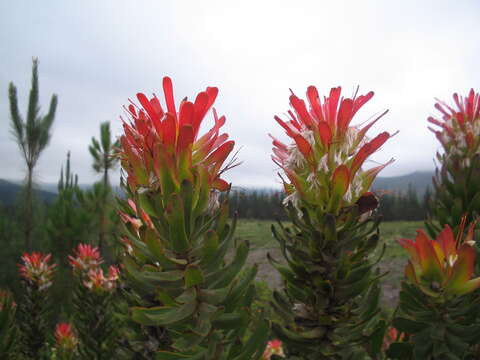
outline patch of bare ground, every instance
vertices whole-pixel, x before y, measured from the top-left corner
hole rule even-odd
[[[381,261],[380,268],[381,272],[389,272],[381,279],[382,295],[382,304],[387,308],[393,309],[397,305],[401,280],[402,281],[406,260],[402,258],[395,258]],[[247,262],[249,265],[258,264],[257,280],[266,282],[270,288],[275,289],[281,288],[282,284],[281,278],[279,274],[272,266],[267,259],[268,252],[273,258],[282,263],[286,263],[278,247],[260,247],[251,249]]]

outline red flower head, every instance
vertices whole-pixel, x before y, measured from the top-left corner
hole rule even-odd
[[[218,117],[214,109],[213,113],[215,122],[212,128],[202,136],[199,136],[200,127],[205,116],[214,103],[218,93],[218,89],[214,87],[209,87],[204,91],[199,93],[193,102],[184,99],[176,109],[171,78],[165,77],[163,83],[166,107],[162,107],[160,101],[155,95],[150,99],[142,93],[136,94],[140,107],[133,103],[127,107],[128,114],[131,119],[130,123],[124,122],[124,134],[121,138],[121,149],[119,153],[123,169],[127,172],[127,181],[131,190],[135,193],[138,189],[145,188],[159,190],[165,196],[178,191],[183,181],[187,180],[198,187],[224,191],[229,188],[229,184],[221,178],[221,174],[230,166],[222,169],[224,163],[234,147],[234,141],[227,141],[228,137],[226,133],[220,134],[220,128],[225,124],[225,116]]]
[[[383,340],[382,349],[384,351],[386,351],[393,342],[400,341],[404,339],[405,335],[405,333],[400,333],[393,327],[389,327],[385,334],[385,336]]]
[[[350,125],[354,116],[363,105],[373,97],[373,92],[363,95],[346,98],[341,97],[341,87],[332,88],[328,97],[321,101],[317,90],[313,85],[307,89],[308,106],[292,92],[289,100],[294,111],[288,111],[288,122],[276,116],[275,120],[283,127],[293,142],[289,147],[273,137],[273,159],[284,171],[290,182],[283,181],[288,196],[286,202],[292,201],[295,205],[300,199],[311,204],[323,206],[326,210],[335,212],[343,205],[351,205],[358,201],[369,189],[376,175],[390,162],[363,172],[362,166],[368,157],[380,148],[391,136],[388,132],[383,132],[372,139],[366,138],[366,133],[387,111],[383,113],[362,128]]]
[[[70,256],[68,257],[70,264],[75,271],[87,271],[91,269],[97,268],[103,261],[101,257],[99,252],[98,247],[93,247],[89,244],[79,244],[76,249],[74,256]]]
[[[429,116],[428,121],[433,124],[439,126],[440,130],[429,128],[436,136],[448,154],[456,155],[475,154],[480,154],[480,95],[471,89],[467,97],[462,97],[455,93],[453,97],[455,105],[451,107],[442,101],[438,100],[434,107],[442,114],[440,120]]]
[[[51,258],[51,254],[44,255],[37,252],[33,252],[32,254],[24,253],[21,259],[24,263],[19,265],[20,276],[29,283],[33,285],[37,286],[40,291],[49,288],[52,284],[53,273],[56,266],[56,264],[49,265],[49,262]]]
[[[119,278],[119,269],[114,266],[110,266],[107,278],[105,276],[103,271],[101,268],[91,269],[88,272],[86,280],[84,280],[84,284],[87,288],[96,292],[100,292],[111,291],[115,289]]]
[[[462,241],[461,237],[464,231],[466,217],[464,217],[456,239],[450,227],[446,225],[442,232],[438,235],[436,240],[432,240],[421,230],[417,230],[417,235],[415,241],[404,239],[399,240],[400,245],[406,249],[410,256],[409,262],[405,270],[405,275],[410,282],[417,284],[422,291],[431,296],[440,296],[442,293],[448,295],[462,295],[470,292],[480,287],[480,278],[471,279],[474,273],[474,269],[476,254],[473,238],[475,223],[471,223],[469,230],[465,239]]]
[[[73,332],[71,325],[68,323],[57,323],[55,331],[55,338],[58,346],[63,350],[71,350],[75,348],[78,344],[78,340]]]
[[[269,341],[262,357],[262,359],[267,360],[271,359],[271,356],[274,355],[285,357],[282,346],[282,342],[278,339],[274,339],[274,340]]]

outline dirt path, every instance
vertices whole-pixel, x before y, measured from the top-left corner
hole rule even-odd
[[[403,271],[405,264],[405,259],[390,259],[380,263],[380,268],[382,272],[388,271],[389,273],[381,280],[382,292],[382,303],[389,308],[394,308],[398,301],[400,282],[403,277]],[[281,288],[282,284],[281,278],[279,274],[271,265],[267,259],[267,252],[275,259],[281,262],[284,262],[280,250],[276,247],[262,247],[260,248],[255,248],[251,250],[247,263],[251,265],[257,264],[259,268],[257,279],[265,282],[272,288]]]

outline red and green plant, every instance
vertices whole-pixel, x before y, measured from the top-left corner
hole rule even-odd
[[[473,359],[478,357],[475,348],[480,330],[478,319],[480,298],[477,290],[480,286],[480,278],[473,278],[476,255],[473,238],[475,223],[471,224],[464,237],[465,216],[455,236],[449,225],[444,227],[435,240],[431,239],[420,229],[415,240],[403,239],[399,243],[409,252],[409,261],[405,269],[406,280],[402,283],[399,306],[393,324],[397,330],[405,335],[391,344],[387,354],[396,359]]]
[[[467,225],[479,218],[480,214],[480,95],[471,89],[466,97],[459,96],[456,92],[453,96],[454,104],[451,106],[442,101],[436,102],[435,107],[441,114],[439,118],[429,117],[428,121],[438,128],[429,128],[436,136],[443,148],[443,152],[437,152],[436,157],[438,165],[434,179],[434,196],[430,208],[431,218],[425,223],[431,237],[435,237],[442,229],[446,223],[456,232],[463,216],[467,215]]]
[[[18,307],[18,324],[20,329],[22,344],[21,349],[24,355],[30,359],[36,359],[46,352],[47,336],[50,333],[51,291],[56,264],[50,264],[51,254],[43,254],[36,252],[30,254],[26,253],[21,257],[22,262],[19,266],[19,272],[23,287],[23,297]]]
[[[71,324],[67,323],[57,323],[55,330],[55,346],[54,348],[56,359],[61,360],[69,360],[74,359],[76,355],[76,351],[78,344],[78,340],[72,328]]]
[[[107,275],[101,267],[103,260],[97,247],[86,244],[79,244],[73,256],[68,257],[76,280],[72,302],[74,311],[73,322],[77,331],[79,341],[78,352],[81,359],[93,359],[98,360],[115,358],[118,354],[117,339],[120,335],[121,325],[115,314],[116,308],[115,298],[118,294],[117,289],[119,282],[119,269],[115,266],[110,266]]]
[[[185,99],[176,107],[171,79],[166,76],[163,80],[166,108],[162,107],[157,97],[148,98],[142,93],[136,95],[141,106],[131,104],[127,109],[131,121],[124,121],[124,134],[120,140],[121,148],[119,155],[122,167],[127,176],[124,188],[129,200],[122,202],[121,216],[125,224],[125,242],[129,248],[123,263],[131,304],[132,319],[141,326],[151,344],[155,343],[159,346],[150,350],[159,359],[189,358],[194,359],[260,359],[270,334],[267,322],[249,310],[256,290],[253,283],[257,267],[246,269],[240,278],[249,250],[247,241],[234,241],[235,219],[231,225],[228,221],[228,201],[218,197],[231,187],[222,177],[224,172],[235,165],[234,161],[226,162],[234,146],[227,133],[220,133],[226,119],[213,110],[214,126],[203,135],[199,135],[201,123],[217,97],[218,89],[212,86],[198,94],[193,102]],[[234,257],[226,257],[231,252]]]
[[[284,342],[287,356],[294,356],[299,359],[341,359],[374,356],[380,351],[386,324],[379,320],[379,275],[374,269],[381,256],[376,250],[380,242],[378,231],[379,217],[372,213],[378,206],[378,199],[369,189],[378,172],[391,162],[366,170],[361,167],[369,156],[379,149],[392,135],[387,132],[383,132],[371,139],[366,136],[367,132],[386,112],[363,127],[352,126],[351,121],[358,110],[373,97],[373,92],[350,98],[341,97],[341,87],[331,89],[330,95],[321,102],[316,87],[310,86],[307,91],[309,106],[292,92],[289,100],[293,110],[288,111],[288,122],[276,117],[276,121],[284,128],[293,143],[286,145],[274,138],[273,160],[282,170],[286,178],[282,177],[286,193],[285,204],[293,226],[287,228],[279,222],[279,228],[272,228],[275,237],[278,241],[287,266],[282,265],[270,257],[270,261],[282,276],[285,286],[282,292],[275,291],[273,305],[283,322],[275,322],[273,326],[274,333]]]
[[[262,360],[271,360],[273,355],[275,355],[278,357],[285,357],[282,346],[282,342],[277,339],[273,339],[275,340],[271,340],[268,342],[263,354]]]

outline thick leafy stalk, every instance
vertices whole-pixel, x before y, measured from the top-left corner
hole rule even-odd
[[[156,96],[150,99],[143,94],[136,94],[142,108],[131,105],[127,108],[132,122],[124,125],[125,133],[121,140],[120,160],[127,177],[124,187],[128,200],[122,201],[120,214],[125,225],[125,236],[123,240],[127,249],[123,264],[125,271],[127,294],[131,307],[132,320],[142,327],[146,347],[154,348],[156,359],[237,360],[260,359],[269,336],[269,325],[258,313],[252,314],[251,305],[255,293],[253,281],[257,269],[244,267],[249,251],[249,243],[234,240],[235,222],[229,223],[227,199],[219,203],[218,195],[231,187],[220,175],[233,164],[223,165],[234,146],[234,141],[226,141],[229,135],[218,133],[226,120],[213,111],[215,123],[211,130],[202,136],[198,136],[201,123],[217,96],[218,88],[209,88],[197,95],[194,103],[184,99],[176,111],[171,80],[165,77],[163,82],[166,104],[165,112]]]
[[[51,330],[51,288],[54,272],[56,265],[49,264],[51,256],[50,254],[45,255],[35,252],[31,254],[25,253],[22,257],[22,262],[19,266],[20,274],[24,291],[23,298],[18,307],[18,323],[21,333],[22,344],[21,349],[24,356],[28,359],[41,359],[46,353],[46,343]]]
[[[287,266],[270,259],[271,263],[281,273],[286,288],[281,292],[275,291],[272,305],[283,322],[274,324],[274,333],[286,344],[288,356],[296,356],[301,359],[329,359],[364,358],[369,354],[374,357],[380,350],[385,328],[385,324],[379,319],[380,310],[378,305],[380,292],[378,281],[380,276],[374,268],[381,255],[376,249],[379,243],[378,229],[379,219],[358,220],[358,206],[347,210],[341,217],[327,214],[312,219],[306,211],[301,218],[291,206],[289,212],[293,225],[287,228],[281,226],[272,228],[275,237],[279,243]]]
[[[78,349],[81,359],[103,360],[117,358],[120,354],[117,345],[122,325],[115,313],[116,307],[117,287],[119,279],[119,271],[117,267],[111,265],[106,275],[100,266],[103,261],[97,248],[84,244],[79,244],[74,255],[69,257],[69,262],[73,269],[75,280],[73,299],[74,316],[73,322],[78,333],[79,342]]]
[[[282,169],[287,179],[282,178],[287,196],[284,202],[287,206],[291,227],[272,227],[273,233],[282,251],[283,263],[270,258],[271,263],[280,273],[284,281],[284,290],[274,292],[273,306],[281,320],[273,325],[274,333],[284,342],[287,355],[299,359],[362,359],[378,356],[386,326],[379,318],[380,310],[378,306],[380,292],[378,282],[380,275],[375,267],[381,257],[378,227],[380,220],[373,212],[378,206],[378,199],[369,190],[375,177],[388,163],[366,170],[362,170],[363,163],[392,136],[384,131],[372,139],[366,137],[366,132],[384,113],[362,128],[350,124],[356,112],[373,96],[373,92],[351,98],[342,98],[340,87],[331,89],[329,97],[321,101],[316,88],[311,86],[306,90],[310,108],[292,92],[289,100],[293,111],[288,111],[288,122],[276,116],[276,120],[284,129],[293,142],[288,146],[273,137],[273,160]]]
[[[436,237],[441,231],[445,225],[449,225],[452,230],[456,233],[465,219],[467,225],[479,220],[480,213],[480,96],[472,88],[466,97],[453,94],[454,105],[449,105],[439,100],[434,106],[440,113],[439,118],[429,117],[428,121],[438,128],[429,128],[435,134],[443,148],[443,152],[437,153],[438,165],[434,179],[434,196],[430,205],[430,218],[426,222],[426,227],[431,237]]]

